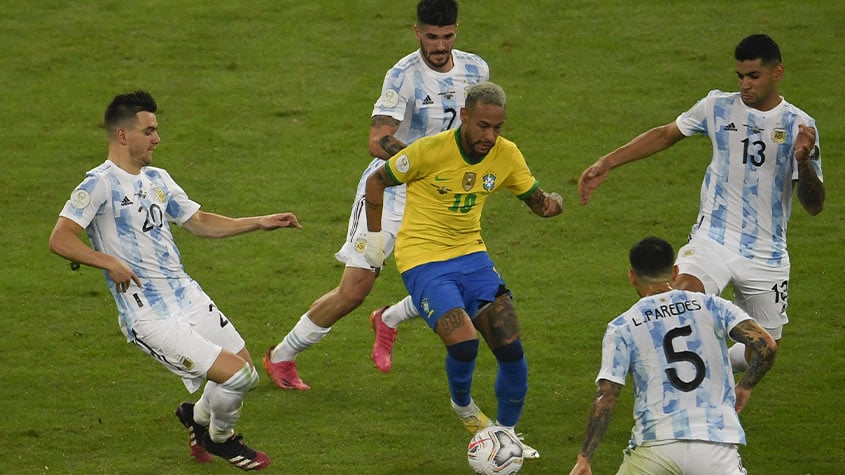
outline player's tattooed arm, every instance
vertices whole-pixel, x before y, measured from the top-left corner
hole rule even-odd
[[[379,144],[390,156],[396,155],[399,152],[407,146],[392,135],[385,135],[380,139]]]
[[[745,320],[736,325],[730,332],[730,336],[736,341],[746,345],[746,354],[750,353],[750,358],[748,362],[748,367],[743,374],[737,385],[743,388],[750,389],[754,387],[773,366],[777,348],[775,341],[762,327],[753,320]]]
[[[370,151],[373,156],[385,160],[396,154],[407,145],[395,138],[393,135],[399,128],[401,121],[385,115],[374,115],[372,119],[369,141],[370,141]]]
[[[796,193],[799,201],[805,209],[811,215],[816,215],[822,211],[823,206],[825,199],[825,189],[823,184],[817,175],[811,160],[798,161],[799,175]]]
[[[563,204],[562,197],[557,193],[547,193],[538,187],[530,196],[524,199],[524,201],[535,214],[542,217],[549,217],[557,215],[561,213],[563,208]]]
[[[368,179],[366,187],[368,191],[371,189],[376,190],[372,193],[366,193],[365,198],[365,204],[367,208],[381,210],[383,202],[382,199],[384,189],[388,187],[398,185],[399,183],[393,180],[390,175],[388,175],[384,166],[381,166],[373,172]],[[375,199],[376,196],[378,200]]]
[[[598,386],[590,412],[587,424],[584,441],[581,450],[581,455],[589,460],[592,457],[608,427],[615,407],[623,385],[604,379],[599,379]]]
[[[798,183],[796,193],[801,204],[810,215],[815,215],[821,212],[825,197],[825,189],[816,172],[813,162],[819,159],[819,150],[816,144],[816,128],[799,123],[798,132],[794,140],[795,158],[798,164]]]

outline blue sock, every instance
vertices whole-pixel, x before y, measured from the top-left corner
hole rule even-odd
[[[515,426],[520,417],[528,387],[527,379],[528,371],[527,363],[524,357],[517,361],[499,362],[495,387],[498,403],[497,421],[504,426]]]
[[[445,364],[448,381],[452,400],[459,406],[465,406],[470,405],[472,380],[479,343],[478,340],[469,340],[447,347],[447,354]]]

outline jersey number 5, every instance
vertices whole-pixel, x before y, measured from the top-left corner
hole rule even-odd
[[[689,325],[687,326],[675,328],[671,330],[664,336],[663,343],[663,348],[666,358],[669,363],[685,362],[691,363],[695,368],[695,375],[691,381],[685,381],[680,378],[677,371],[674,367],[665,370],[671,384],[676,388],[684,392],[688,392],[693,390],[699,386],[704,379],[706,370],[704,360],[697,354],[689,350],[677,351],[674,347],[674,339],[691,335],[693,331]]]

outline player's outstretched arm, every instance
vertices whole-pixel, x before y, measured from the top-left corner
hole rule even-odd
[[[738,413],[742,411],[749,399],[751,390],[773,366],[777,350],[777,345],[771,335],[754,320],[749,319],[741,322],[732,329],[730,333],[731,338],[738,342],[745,344],[746,350],[750,355],[749,365],[736,387],[736,404],[735,408]]]
[[[295,215],[291,213],[279,213],[270,215],[236,218],[220,215],[199,210],[181,226],[197,237],[212,238],[224,238],[258,230],[272,230],[280,228],[302,228]]]
[[[582,173],[579,179],[578,188],[581,204],[587,204],[593,192],[607,177],[610,171],[626,163],[647,157],[666,149],[670,147],[685,137],[674,122],[653,128],[641,134],[626,144],[599,159]]]
[[[590,465],[592,457],[608,427],[620,393],[623,385],[600,378],[589,416],[583,444],[576,463],[569,475],[588,475],[592,474]]]
[[[530,196],[524,199],[524,201],[534,213],[541,217],[551,217],[562,213],[563,207],[563,199],[557,192],[547,193],[538,187]]]

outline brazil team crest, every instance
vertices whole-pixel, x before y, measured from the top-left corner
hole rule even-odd
[[[495,185],[496,176],[492,173],[486,173],[483,177],[483,186],[484,190],[489,192],[494,189]]]

